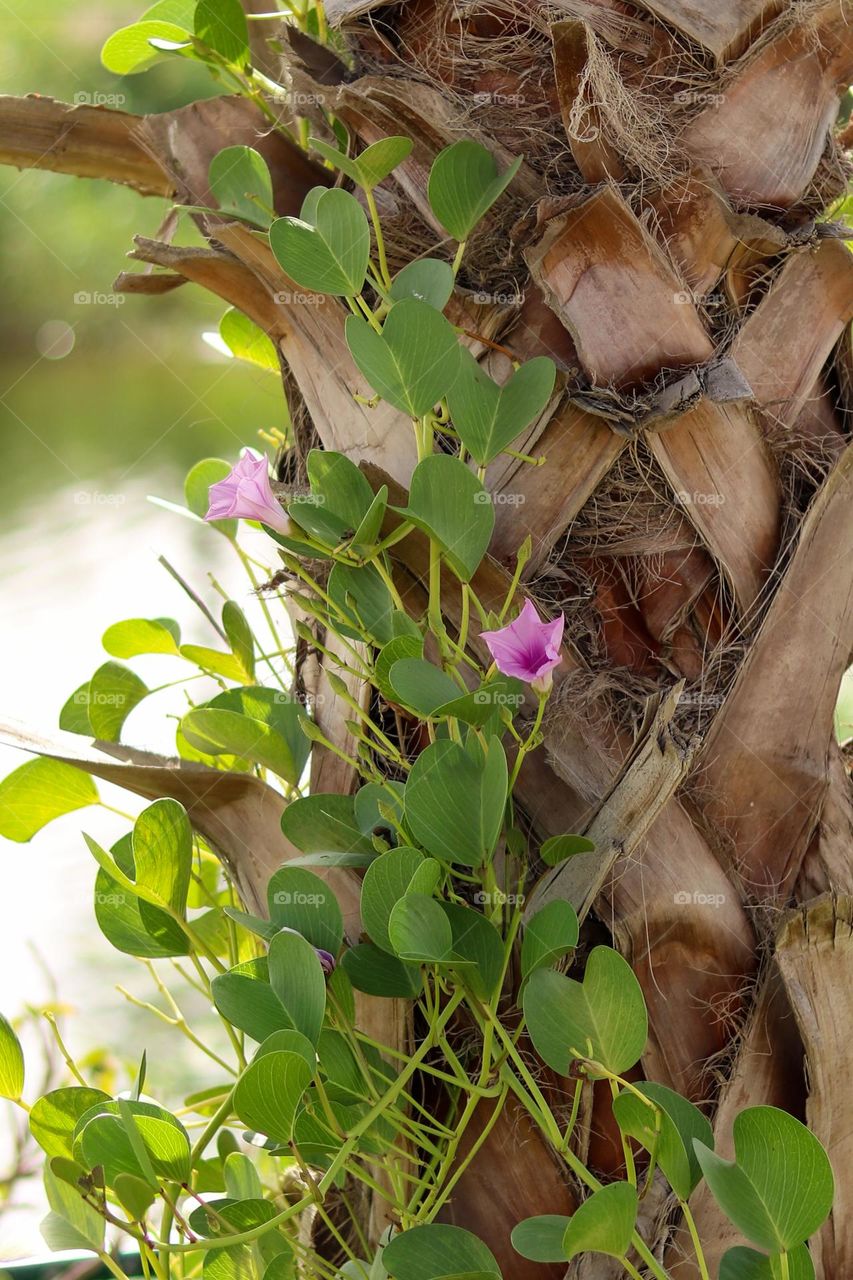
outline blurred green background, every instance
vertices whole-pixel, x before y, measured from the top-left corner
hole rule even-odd
[[[148,493],[182,502],[183,477],[194,462],[212,454],[234,459],[242,445],[258,445],[258,430],[282,425],[282,392],[277,376],[227,358],[208,347],[201,334],[216,329],[225,305],[189,285],[162,298],[132,297],[116,303],[111,287],[137,232],[155,237],[170,205],[109,184],[0,167],[0,233],[3,305],[0,309],[0,594],[3,622],[0,632],[0,714],[52,732],[65,698],[106,659],[99,639],[108,624],[123,617],[168,615],[180,619],[186,640],[215,644],[205,622],[156,560],[162,552],[217,610],[210,573],[252,614],[250,587],[224,538],[149,504]],[[150,1015],[127,1004],[114,990],[119,982],[141,999],[157,998],[143,967],[114,951],[96,929],[92,900],[95,866],[80,837],[82,828],[107,845],[129,829],[127,819],[95,809],[66,816],[24,846],[0,840],[0,1009],[13,1019],[54,1000],[65,1009],[62,1026],[71,1051],[82,1061],[95,1050],[95,1070],[116,1071],[116,1088],[126,1087],[145,1047],[148,1051],[150,1090],[174,1098],[201,1085],[198,1054],[181,1052],[172,1033]],[[184,61],[121,80],[101,68],[98,51],[110,32],[138,17],[146,3],[71,3],[66,0],[0,0],[0,94],[42,93],[69,102],[108,99],[129,112],[170,110],[218,89],[203,70]],[[37,1227],[45,1209],[38,1176],[17,1182],[0,1224],[0,1260],[45,1252]],[[125,737],[139,746],[173,752],[174,725],[156,696],[133,713]],[[15,1134],[20,1118],[0,1104],[0,1208],[16,1163]],[[38,1018],[26,1022],[23,1038],[33,1066],[28,1095],[36,1096],[41,1059]],[[200,1030],[211,1024],[209,1008],[189,995],[184,1009]],[[141,806],[116,789],[102,788],[105,800],[134,813]],[[0,748],[0,777],[17,767],[25,757]],[[139,673],[155,686],[164,677],[154,658]],[[195,243],[194,226],[185,219],[177,238]]]
[[[42,172],[0,169],[0,238],[2,245],[4,307],[0,311],[0,416],[5,466],[0,471],[0,498],[13,509],[69,480],[99,483],[156,470],[179,478],[193,461],[211,452],[232,455],[236,444],[252,440],[258,428],[277,424],[280,417],[280,395],[276,379],[229,363],[204,345],[200,332],[215,329],[223,305],[189,286],[159,299],[132,297],[116,302],[74,302],[81,292],[112,299],[112,284],[138,231],[153,237],[168,210],[167,201],[141,197],[122,187]],[[40,93],[71,102],[93,100],[103,93],[128,112],[166,111],[218,90],[204,70],[182,60],[135,77],[118,78],[101,68],[98,51],[108,34],[139,16],[144,3],[68,4],[67,0],[2,0],[4,38],[0,46],[0,92],[12,94]],[[192,224],[185,218],[179,237],[193,240]]]

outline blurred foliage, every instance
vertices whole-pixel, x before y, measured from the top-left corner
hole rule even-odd
[[[223,305],[189,285],[166,297],[114,299],[111,288],[137,233],[155,236],[170,207],[164,199],[143,199],[125,188],[44,172],[0,168],[0,242],[3,248],[5,306],[0,314],[0,431],[7,465],[0,474],[0,496],[14,502],[64,484],[132,471],[138,477],[156,464],[173,469],[176,494],[187,466],[208,452],[233,456],[241,444],[256,442],[257,430],[281,424],[282,400],[278,378],[214,354],[201,340],[202,331],[216,329]],[[218,91],[205,70],[188,63],[160,66],[139,77],[116,77],[100,66],[99,53],[103,41],[119,24],[136,19],[144,6],[141,1],[74,6],[63,0],[6,0],[0,60],[0,92],[12,94],[39,93],[70,102],[101,102],[133,112],[165,111]],[[198,240],[191,221],[184,218],[177,237],[186,243]]]

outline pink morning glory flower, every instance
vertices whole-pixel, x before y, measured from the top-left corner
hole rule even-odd
[[[238,518],[256,520],[282,533],[288,533],[291,528],[289,519],[273,494],[270,483],[267,458],[254,458],[247,450],[224,479],[210,486],[209,493],[209,509],[205,516],[208,521],[229,518]]]
[[[560,651],[565,618],[562,614],[552,622],[543,622],[532,603],[528,598],[516,620],[499,630],[482,632],[483,637],[498,669],[502,674],[519,679],[531,685],[536,692],[545,693],[551,688],[553,669],[563,660]]]

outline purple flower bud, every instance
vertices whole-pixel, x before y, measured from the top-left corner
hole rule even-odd
[[[247,450],[226,478],[210,486],[209,493],[209,509],[205,516],[207,521],[235,518],[256,520],[282,533],[288,533],[291,529],[291,522],[276,499],[271,489],[267,458],[255,458]]]
[[[553,669],[563,660],[560,651],[565,618],[562,614],[552,622],[542,622],[532,602],[528,598],[516,620],[499,630],[481,632],[499,672],[531,684],[537,692],[544,693],[550,689]]]
[[[319,959],[325,975],[330,975],[334,970],[336,966],[336,962],[334,956],[327,951],[320,948],[314,948]]]

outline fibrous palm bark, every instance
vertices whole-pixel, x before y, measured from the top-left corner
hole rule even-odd
[[[470,243],[451,317],[496,378],[508,374],[507,356],[551,355],[562,373],[558,394],[516,448],[544,458],[541,467],[503,456],[487,474],[497,517],[490,559],[474,584],[484,603],[502,598],[518,545],[528,533],[534,548],[524,574],[528,592],[567,615],[566,655],[545,728],[545,748],[524,764],[521,796],[531,829],[541,838],[571,830],[592,834],[598,849],[547,875],[533,897],[568,896],[609,931],[640,977],[651,1018],[645,1073],[706,1104],[716,1116],[717,1149],[727,1154],[734,1111],[766,1101],[810,1117],[831,1153],[841,1192],[815,1258],[825,1280],[847,1276],[853,1251],[849,1138],[841,1121],[849,1095],[849,1037],[838,1033],[838,1013],[850,977],[851,803],[847,770],[833,739],[833,703],[853,645],[853,446],[849,442],[853,258],[826,212],[845,187],[846,163],[831,133],[853,68],[853,5],[755,0],[700,6],[685,0],[564,0],[560,3],[331,0],[326,9],[352,55],[347,64],[290,31],[255,51],[319,131],[332,111],[361,145],[398,132],[414,139],[413,154],[378,192],[394,266],[441,239],[426,198],[426,174],[437,151],[461,135],[480,138],[500,160],[526,155],[517,179]],[[300,293],[259,240],[238,224],[200,215],[210,246],[204,250],[139,239],[131,256],[160,270],[119,276],[119,288],[155,294],[192,280],[242,309],[278,343],[300,451],[319,441],[405,489],[415,461],[407,421],[385,403],[373,410],[352,398],[369,394],[343,342],[344,307]],[[142,193],[208,205],[207,164],[220,148],[241,141],[259,148],[270,165],[278,214],[297,212],[307,188],[332,177],[264,123],[251,103],[223,98],[147,119],[39,99],[0,102],[0,159],[127,183]],[[527,1214],[567,1211],[573,1202],[540,1138],[508,1110],[491,1130],[453,1195],[452,1216],[484,1236],[511,1275],[543,1274],[509,1251],[508,1228]],[[230,805],[254,803],[227,795],[195,805],[193,820],[233,862],[244,894],[252,901],[282,850],[272,844],[250,865]],[[713,1200],[699,1189],[694,1212],[712,1266],[734,1238]],[[662,1251],[679,1278],[696,1274],[679,1225],[651,1198]],[[585,1128],[591,1160],[607,1172],[622,1158],[592,1106]],[[397,546],[400,583],[416,602],[427,570],[413,539]],[[319,790],[349,790],[356,778],[317,749],[311,779]],[[326,737],[344,742],[347,713],[331,696],[317,706]],[[157,762],[138,762],[128,785],[156,795],[165,787]],[[603,1259],[584,1263],[584,1276],[610,1275]],[[486,1112],[465,1141],[487,1128]]]

